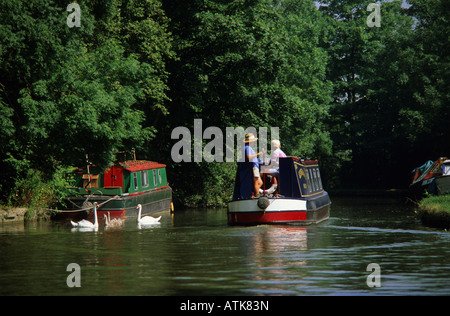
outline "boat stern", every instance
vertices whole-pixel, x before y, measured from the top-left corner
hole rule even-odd
[[[314,204],[304,199],[276,197],[263,197],[232,201],[228,203],[228,224],[233,225],[276,224],[291,224],[308,225],[322,221],[329,218],[330,205],[331,203],[327,194],[320,203]]]

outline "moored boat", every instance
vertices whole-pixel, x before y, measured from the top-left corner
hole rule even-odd
[[[410,184],[410,188],[411,192],[415,195],[422,195],[425,191],[433,195],[441,195],[450,193],[450,160],[445,157],[440,157],[434,162],[430,160],[421,166],[414,169],[412,172],[414,175],[412,183]]]
[[[92,211],[94,202],[98,202],[98,217],[103,220],[103,215],[108,215],[112,218],[117,217],[134,217],[138,215],[137,205],[142,204],[142,216],[171,209],[172,203],[172,190],[167,181],[166,165],[160,163],[142,160],[130,160],[116,164],[105,170],[101,170],[93,166],[89,166],[75,170],[76,176],[74,187],[70,188],[75,194],[64,201],[65,206],[60,211],[52,212],[52,219],[82,219],[94,217]]]
[[[228,204],[228,223],[232,225],[265,224],[282,224],[286,223],[304,225],[308,225],[318,223],[329,218],[331,202],[328,194],[323,188],[317,160],[301,160],[294,157],[279,158],[279,173],[269,169],[262,168],[261,175],[264,179],[264,185],[262,191],[262,196],[254,197],[252,193],[253,182],[251,170],[245,163],[239,163],[235,183],[233,198]]]

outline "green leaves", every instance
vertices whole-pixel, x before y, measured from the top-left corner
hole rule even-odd
[[[2,167],[19,172],[15,177],[26,176],[19,160],[27,161],[28,168],[43,170],[47,173],[52,173],[55,160],[70,165],[80,165],[87,153],[94,163],[101,167],[109,166],[115,159],[115,152],[141,146],[155,137],[156,129],[147,120],[147,115],[158,113],[167,113],[164,104],[167,88],[166,58],[173,58],[164,14],[158,0],[138,1],[123,3],[115,1],[96,3],[81,3],[81,27],[69,28],[66,24],[66,3],[62,1],[51,2],[45,1],[32,2],[6,1],[0,15],[2,20],[0,40],[0,109],[2,116],[1,149]],[[14,159],[3,159],[9,156]]]
[[[335,154],[350,152],[352,156],[348,164],[341,169],[343,173],[339,176],[343,184],[359,182],[369,186],[407,186],[409,181],[407,174],[422,161],[444,155],[448,141],[449,125],[445,122],[449,117],[442,104],[448,103],[448,90],[440,84],[447,81],[444,73],[448,67],[448,57],[442,55],[448,40],[439,37],[444,34],[449,25],[443,21],[448,15],[442,6],[445,1],[409,1],[412,6],[407,9],[402,8],[402,3],[398,1],[381,3],[381,24],[379,28],[366,26],[366,7],[369,2],[347,0],[325,1],[328,6],[321,9],[333,19],[335,36],[329,41],[330,64],[328,68],[328,78],[334,82],[335,103],[332,107],[329,126],[334,144]],[[367,165],[371,166],[372,170],[380,170],[368,183],[367,172]]]
[[[283,149],[287,154],[314,157],[329,153],[331,149],[329,134],[325,131],[323,122],[327,115],[332,92],[330,82],[326,80],[327,53],[319,44],[327,33],[325,20],[316,9],[313,2],[256,0],[252,1],[165,1],[164,6],[167,14],[171,20],[170,29],[173,34],[178,59],[169,64],[171,88],[168,120],[157,129],[167,137],[160,139],[161,152],[169,153],[173,142],[167,132],[180,125],[191,128],[195,118],[202,118],[204,127],[215,126],[224,130],[228,126],[280,127],[280,136]],[[183,201],[191,201],[190,196],[198,197],[200,188],[208,188],[208,192],[202,192],[202,198],[196,199],[197,204],[207,204],[214,200],[226,201],[229,196],[222,183],[233,183],[234,175],[226,164],[204,163],[203,164],[173,165],[171,173],[176,182],[188,183],[194,179],[200,184],[194,187],[181,185],[177,189],[177,196]]]
[[[234,1],[210,1],[199,3],[195,12],[190,11],[185,7],[196,7],[191,4],[187,5],[168,5],[167,13],[172,19],[172,24],[178,27],[173,30],[176,37],[179,33],[180,39],[176,44],[182,48],[177,52],[180,60],[174,68],[171,76],[174,83],[174,93],[172,97],[179,110],[186,111],[192,119],[198,114],[212,126],[279,126],[287,148],[292,150],[291,154],[316,155],[324,150],[323,143],[315,143],[306,150],[296,147],[300,138],[308,138],[312,131],[311,126],[319,127],[322,117],[326,113],[331,91],[329,82],[325,82],[326,52],[317,45],[324,32],[324,21],[312,3],[299,4],[295,1],[283,1],[282,4],[264,0],[250,2]],[[188,32],[181,21],[190,21]],[[180,12],[186,12],[185,15],[176,15]]]
[[[2,0],[0,35],[0,164],[6,175],[0,181],[3,191],[17,178],[26,177],[27,167],[53,173],[55,160],[74,166],[84,162],[85,153],[98,166],[107,166],[114,160],[115,152],[137,148],[141,157],[170,163],[171,131],[179,125],[191,128],[195,118],[202,118],[204,126],[280,127],[282,148],[287,154],[321,158],[331,170],[348,170],[347,180],[352,181],[359,176],[363,182],[366,178],[365,163],[387,171],[376,180],[380,184],[398,167],[408,170],[432,143],[432,156],[442,155],[442,144],[448,144],[449,121],[448,100],[448,18],[442,1],[410,0],[411,8],[403,9],[399,1],[381,2],[381,27],[367,27],[367,0],[327,0],[319,10],[313,1],[282,0],[211,0],[175,1],[149,0],[81,2],[81,27],[70,28],[66,25],[67,3],[61,0],[47,1],[28,1]],[[223,186],[233,180],[232,166],[193,163],[187,173],[184,166],[171,166],[171,178],[181,199],[205,203],[225,201]],[[183,183],[193,178],[199,179],[199,188],[183,187]],[[198,191],[204,187],[210,188],[203,201]],[[408,161],[402,160],[405,154],[412,158]],[[347,179],[334,173],[334,178]]]
[[[7,90],[16,89],[17,103],[10,99],[10,105],[20,109],[21,123],[16,124],[23,133],[24,141],[21,146],[34,148],[36,157],[51,157],[73,164],[86,153],[90,152],[100,165],[110,164],[112,153],[120,149],[126,149],[152,139],[154,129],[150,126],[143,128],[145,110],[150,107],[164,109],[161,102],[166,99],[165,90],[164,55],[172,55],[169,44],[160,49],[157,45],[167,37],[164,25],[158,31],[159,21],[149,19],[153,15],[142,17],[145,11],[160,15],[159,19],[165,23],[161,9],[157,1],[145,1],[135,3],[127,3],[121,12],[119,3],[111,3],[110,11],[97,14],[95,6],[82,6],[82,28],[69,29],[59,20],[63,7],[48,3],[36,6],[27,3],[19,10],[14,10],[12,3],[10,15],[14,18],[2,17],[9,23],[2,27],[10,31],[10,39],[4,39],[8,47],[26,47],[28,43],[36,47],[35,51],[16,50],[17,56],[2,55],[8,62],[4,63],[4,68],[15,62],[19,66],[3,69],[11,77],[2,79]],[[93,40],[90,25],[109,32]],[[160,34],[160,40],[155,44],[143,39],[148,36],[155,37],[155,33]],[[118,40],[123,31],[130,37]],[[46,160],[38,159],[36,164],[42,164]],[[20,72],[21,66],[30,71]],[[15,74],[11,73],[14,67],[19,71]],[[107,160],[101,158],[106,152]],[[68,153],[61,156],[61,152]]]

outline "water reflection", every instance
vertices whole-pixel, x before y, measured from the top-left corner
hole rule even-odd
[[[107,230],[102,222],[97,232],[71,232],[70,224],[51,222],[0,225],[0,294],[16,295],[244,295],[355,294],[359,295],[432,294],[449,294],[450,270],[449,232],[422,227],[400,203],[350,201],[334,201],[331,219],[322,224],[306,227],[278,225],[242,226],[227,226],[226,209],[211,209],[180,211],[174,214],[164,213],[158,226],[139,229],[135,220],[128,220],[122,228]],[[82,287],[77,289],[68,288],[66,266],[73,262],[79,264],[82,270]],[[366,283],[368,263],[379,263],[381,267],[381,288],[368,288]]]
[[[114,295],[114,293],[122,293],[126,289],[125,280],[126,278],[123,271],[126,263],[123,256],[124,240],[124,231],[114,230],[116,231],[108,231],[103,234],[104,240],[104,248],[107,250],[103,252],[102,261],[102,265],[105,267],[104,272],[105,284],[107,285],[106,290],[106,295]]]
[[[254,259],[257,262],[267,258],[272,258],[276,264],[276,262],[280,262],[286,258],[279,255],[282,253],[285,255],[294,252],[302,251],[307,249],[307,228],[303,227],[289,227],[267,226],[267,229],[262,231],[254,237],[252,242]],[[303,261],[296,261],[294,265],[301,265],[307,263]]]
[[[252,282],[257,286],[257,290],[253,289],[248,292],[254,292],[256,291],[274,295],[281,294],[293,294],[294,292],[284,289],[287,284],[298,283],[296,280],[298,277],[299,267],[308,265],[306,259],[299,259],[298,255],[307,249],[307,228],[303,227],[275,226],[267,226],[252,238],[251,248],[248,251],[252,269],[251,278]]]
[[[0,233],[21,233],[25,232],[25,226],[23,222],[12,222],[10,223],[0,223]]]

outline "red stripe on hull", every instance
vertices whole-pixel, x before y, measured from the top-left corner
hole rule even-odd
[[[301,211],[297,212],[295,211],[281,212],[283,211],[275,212],[265,212],[260,211],[256,212],[228,212],[228,222],[231,224],[240,224],[259,223],[296,222],[307,221],[307,215],[306,211]]]
[[[96,212],[98,213],[97,214],[99,221],[103,221],[103,217],[104,215],[108,216],[108,212],[109,212],[110,218],[124,218],[125,216],[125,210],[114,210],[108,211],[110,210],[100,210]],[[88,219],[94,219],[94,213],[92,212],[88,215]]]

